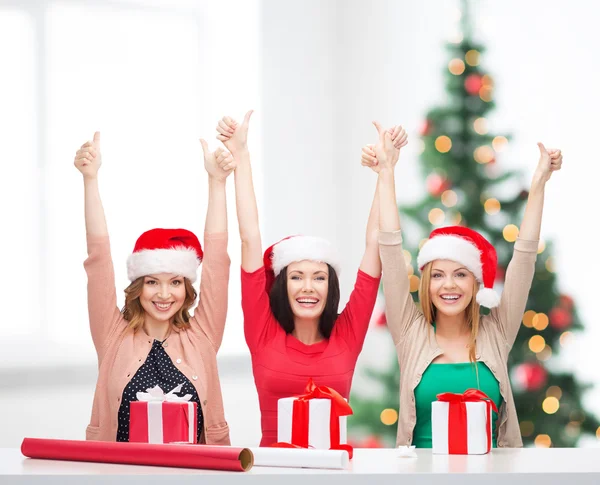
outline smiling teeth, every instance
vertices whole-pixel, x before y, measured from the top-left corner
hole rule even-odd
[[[440,298],[447,300],[456,300],[460,297],[456,296],[443,296]]]
[[[164,304],[156,303],[154,304],[160,309],[164,310],[168,309],[171,305],[171,303]]]
[[[300,303],[317,303],[318,301],[319,300],[305,299],[298,299],[300,300],[296,300]]]

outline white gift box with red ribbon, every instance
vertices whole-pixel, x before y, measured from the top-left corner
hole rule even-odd
[[[197,403],[188,401],[193,397],[189,394],[181,396],[174,394],[181,391],[182,385],[179,385],[166,395],[158,385],[144,393],[140,392],[136,394],[138,401],[130,402],[130,417],[129,442],[159,443],[172,443],[176,442],[191,443],[197,443]]]

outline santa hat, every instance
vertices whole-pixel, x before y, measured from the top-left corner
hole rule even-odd
[[[199,241],[195,234],[185,229],[168,229],[156,228],[143,233],[136,242],[133,253],[127,258],[127,266],[128,278],[133,281],[142,276],[163,273],[172,273],[183,276],[193,282],[197,279],[197,270],[203,258],[203,252]]]
[[[437,229],[431,232],[430,237],[422,247],[418,255],[417,262],[421,271],[427,263],[440,259],[450,260],[462,264],[473,273],[476,279],[482,286],[476,296],[476,300],[479,304],[488,308],[496,307],[499,303],[500,297],[493,289],[494,282],[496,277],[497,261],[496,250],[482,235],[471,229],[461,226],[450,226]]]
[[[333,267],[339,276],[340,270],[340,262],[335,251],[330,243],[326,240],[322,238],[308,236],[296,235],[286,237],[269,247],[264,253],[263,261],[267,274],[267,288],[270,288],[275,277],[278,276],[281,270],[293,262],[307,260],[326,263]]]

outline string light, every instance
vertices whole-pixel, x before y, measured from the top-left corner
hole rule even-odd
[[[546,396],[549,397],[555,397],[555,398],[560,400],[562,396],[562,391],[560,387],[558,386],[551,386],[547,389],[546,394]]]
[[[522,436],[523,436],[527,437],[532,435],[534,431],[534,423],[531,421],[524,421],[520,422],[520,429]]]
[[[565,427],[565,432],[568,436],[572,438],[576,438],[580,435],[581,431],[581,426],[579,423],[573,422],[569,422]]]
[[[480,54],[477,50],[473,49],[470,49],[465,55],[465,60],[467,64],[471,66],[475,66],[479,65],[480,59]]]
[[[449,152],[452,147],[452,142],[450,138],[447,136],[443,135],[438,137],[437,137],[435,141],[435,148],[441,153],[445,153]]]
[[[540,361],[544,362],[548,360],[552,357],[552,349],[547,343],[544,348],[540,352],[536,354],[536,358]]]
[[[493,147],[496,152],[502,152],[506,147],[508,143],[508,139],[506,137],[502,136],[497,136],[492,140],[492,145]]]
[[[429,222],[433,225],[440,225],[444,222],[445,218],[445,214],[443,210],[439,208],[434,208],[429,212],[428,216]]]
[[[544,240],[540,239],[538,246],[537,254],[539,254],[543,253],[546,247],[546,244]]]
[[[494,150],[489,146],[485,145],[479,147],[475,149],[474,153],[474,157],[475,161],[481,164],[485,164],[491,162],[494,158]]]
[[[487,124],[487,120],[482,117],[480,117],[475,120],[473,124],[474,130],[477,134],[483,135],[487,134],[488,130]]]
[[[566,331],[561,334],[561,335],[559,339],[560,344],[562,347],[566,347],[570,342],[572,337],[572,333],[570,331]]]
[[[413,275],[414,273],[414,269],[412,265],[413,264],[409,264],[407,267],[407,271],[409,276]]]
[[[550,436],[546,434],[541,434],[537,435],[534,441],[535,446],[539,448],[548,448],[551,446],[552,442]]]
[[[530,338],[528,343],[529,349],[533,352],[537,354],[537,353],[542,351],[546,345],[545,340],[541,335],[535,335]]]
[[[549,319],[547,315],[543,313],[538,313],[533,317],[532,324],[533,328],[534,328],[539,331],[546,329],[549,323]]]
[[[462,220],[462,214],[459,212],[457,212],[453,214],[450,220],[451,224],[454,225],[459,225]]]
[[[494,215],[500,212],[501,208],[501,204],[500,203],[497,199],[493,198],[490,198],[485,201],[484,206],[486,213],[490,215]]]
[[[492,94],[493,88],[490,86],[485,86],[485,85],[480,88],[479,92],[479,96],[482,101],[486,102],[490,102],[492,99]]]
[[[553,273],[555,272],[554,261],[553,257],[548,257],[545,263],[545,267],[548,272]]]
[[[408,266],[410,264],[412,260],[412,256],[410,252],[408,250],[404,249],[403,252],[405,262]]]
[[[455,58],[449,62],[448,67],[449,71],[454,75],[461,75],[465,70],[465,65],[464,63],[461,59]]]
[[[449,207],[453,207],[457,204],[458,200],[458,197],[456,193],[452,190],[447,190],[442,193],[441,197],[441,201],[444,206],[451,208]]]
[[[380,417],[381,422],[385,425],[389,426],[394,424],[397,422],[398,418],[398,414],[396,410],[394,409],[388,408],[390,409],[385,409],[381,412]]]
[[[535,317],[536,313],[536,312],[532,310],[529,310],[524,313],[522,321],[523,321],[523,325],[526,327],[531,328],[533,327],[533,318]]]
[[[549,414],[553,414],[557,412],[560,406],[559,400],[555,397],[554,396],[550,396],[550,397],[545,398],[542,404],[542,408],[545,413]]]
[[[512,224],[509,224],[504,227],[503,232],[503,236],[506,241],[511,242],[515,242],[517,238],[519,233],[519,229],[516,225]]]
[[[596,436],[599,440],[600,438],[600,427],[598,427],[596,431]]]
[[[410,292],[415,292],[419,289],[420,279],[419,277],[415,275],[411,275],[409,278],[409,286]]]

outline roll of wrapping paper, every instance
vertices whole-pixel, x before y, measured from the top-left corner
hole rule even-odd
[[[194,445],[188,444],[158,444],[115,442],[65,440],[48,439],[24,438],[21,448],[22,455],[30,458],[124,464],[220,470],[235,471],[249,471],[253,465],[253,453],[247,448],[239,448],[227,446]]]
[[[310,468],[339,469],[345,469],[349,463],[349,455],[347,451],[343,450],[333,450],[289,448],[260,447],[262,448],[249,448],[253,454],[255,466],[287,467]]]

